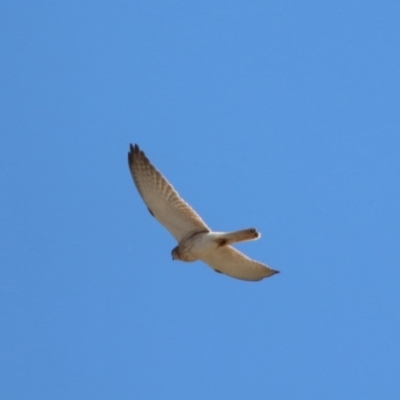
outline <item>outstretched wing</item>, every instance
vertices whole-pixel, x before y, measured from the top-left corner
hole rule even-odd
[[[234,278],[249,281],[258,281],[264,278],[269,277],[280,272],[270,268],[266,265],[249,258],[231,246],[223,246],[204,256],[201,259],[217,272],[225,274]]]
[[[173,187],[157,169],[153,166],[144,153],[137,145],[134,146],[130,145],[130,151],[128,154],[128,163],[134,182],[139,193],[146,204],[151,214],[175,237],[178,242],[189,232],[198,230],[209,231],[208,227],[200,217],[179,195]]]

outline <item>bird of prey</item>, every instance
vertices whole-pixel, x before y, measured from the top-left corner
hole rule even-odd
[[[238,279],[249,281],[257,281],[271,276],[279,272],[261,263],[251,259],[231,246],[235,242],[255,240],[262,235],[254,228],[240,230],[232,232],[216,232],[211,230],[194,210],[184,201],[173,187],[167,180],[152,164],[138,145],[131,145],[128,155],[128,163],[132,177],[138,191],[145,203],[151,215],[157,219],[177,240],[178,244],[172,251],[172,259],[189,262],[200,260],[204,262],[217,272]]]

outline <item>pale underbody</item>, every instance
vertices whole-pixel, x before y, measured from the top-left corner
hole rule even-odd
[[[187,262],[191,262],[202,259],[211,253],[224,246],[227,246],[233,243],[258,239],[262,235],[253,228],[243,230],[231,232],[191,232],[184,237],[172,251],[172,258],[175,260],[179,260]]]

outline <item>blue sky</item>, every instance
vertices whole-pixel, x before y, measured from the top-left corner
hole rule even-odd
[[[0,130],[2,137],[0,152],[0,398],[5,400],[30,399],[398,399],[400,395],[400,271],[400,183],[400,74],[400,2],[340,1],[331,2],[307,1],[224,2],[220,1],[131,1],[98,2],[2,1],[0,17]],[[259,283],[241,282],[215,273],[201,262],[186,264],[170,260],[175,239],[149,215],[130,178],[126,157],[130,142],[139,144],[153,162],[213,229],[227,231],[255,226],[264,236],[257,242],[239,244],[238,249],[282,272]]]

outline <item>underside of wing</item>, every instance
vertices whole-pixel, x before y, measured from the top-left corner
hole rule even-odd
[[[231,246],[223,246],[205,256],[201,260],[206,263],[217,272],[222,273],[237,279],[249,281],[257,281],[271,276],[279,272],[270,268],[266,265],[249,258]]]
[[[201,231],[209,231],[208,227],[200,217],[179,195],[173,187],[159,171],[153,166],[144,153],[137,145],[134,146],[130,145],[130,151],[128,154],[128,163],[135,184],[139,193],[148,207],[150,213],[175,237],[178,242],[189,232],[198,230]]]

